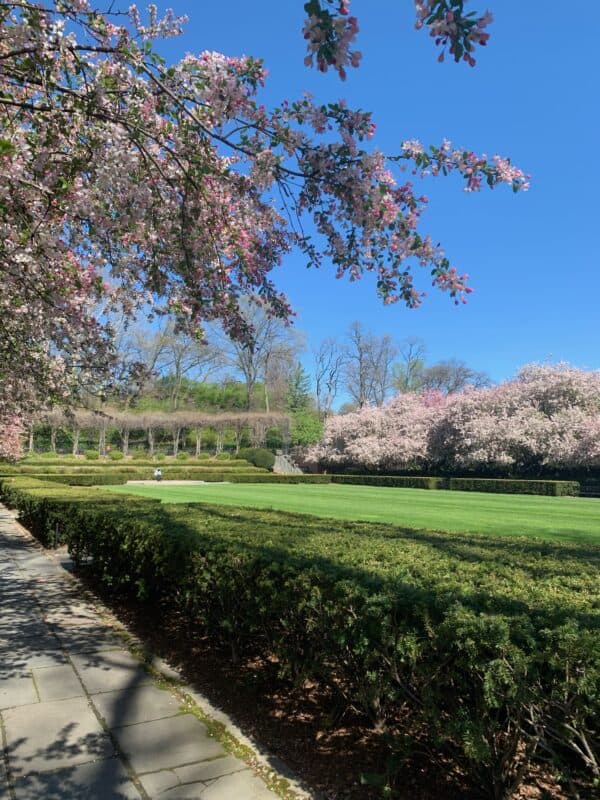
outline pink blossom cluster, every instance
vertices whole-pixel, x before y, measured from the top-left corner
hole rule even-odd
[[[21,457],[23,453],[22,438],[24,431],[24,427],[21,418],[15,415],[0,415],[0,461],[5,460],[12,461]]]
[[[331,65],[343,81],[347,78],[346,66],[358,67],[362,56],[360,52],[352,49],[359,30],[357,18],[349,15],[350,0],[312,0],[305,5],[307,16],[303,29],[303,35],[307,42],[307,54],[305,58],[305,66],[316,65],[321,72],[326,72]],[[331,12],[327,6],[333,7]]]
[[[351,413],[333,416],[327,420],[323,440],[309,451],[307,461],[331,467],[346,466],[382,471],[415,470],[491,470],[535,474],[546,469],[587,469],[600,467],[600,371],[585,371],[565,364],[534,365],[523,368],[515,378],[490,388],[470,389],[445,397],[438,393],[410,393],[399,395],[381,407],[367,407]]]
[[[472,54],[476,45],[486,46],[490,36],[485,30],[493,20],[492,14],[488,11],[478,18],[473,12],[464,14],[464,0],[415,0],[415,4],[417,19],[416,28],[420,29],[424,26],[428,27],[430,35],[435,41],[436,45],[443,48],[438,58],[440,62],[444,61],[446,48],[456,62],[463,60],[471,66],[475,66],[476,61]]]
[[[304,61],[307,66],[316,66],[321,72],[326,72],[330,66],[336,70],[343,81],[346,77],[346,68],[360,66],[361,53],[353,49],[359,29],[357,17],[349,16],[350,0],[309,0],[304,6],[307,16],[304,23],[303,34],[307,42],[307,54]],[[476,46],[486,46],[490,35],[485,31],[494,19],[489,11],[479,16],[474,12],[464,12],[465,0],[415,0],[416,28],[426,27],[437,46],[443,48],[437,60],[443,62],[447,50],[456,62],[463,61],[475,67],[476,61],[472,54]]]

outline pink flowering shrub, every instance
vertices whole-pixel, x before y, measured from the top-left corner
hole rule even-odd
[[[530,365],[523,368],[514,379],[491,388],[466,390],[448,397],[412,394],[399,395],[381,408],[365,408],[349,414],[335,416],[326,421],[323,440],[307,454],[308,462],[378,471],[425,470],[464,471],[491,470],[512,473],[534,473],[545,470],[600,469],[600,371],[584,371],[565,364],[554,365]]]

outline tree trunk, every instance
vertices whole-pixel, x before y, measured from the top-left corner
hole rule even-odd
[[[264,389],[265,403],[265,410],[267,414],[270,413],[270,409],[269,394],[266,381],[265,379]]]
[[[99,453],[101,457],[106,457],[106,429],[102,428],[99,432],[99,440],[98,447]]]
[[[129,451],[129,439],[130,433],[129,429],[125,429],[122,434],[122,451],[124,456],[127,456]]]
[[[29,436],[28,451],[30,454],[34,452],[34,431],[32,427],[29,432]]]
[[[235,453],[237,454],[239,453],[242,434],[242,430],[236,430],[235,433]]]
[[[178,453],[179,449],[179,442],[181,429],[178,428],[173,430],[172,436],[173,440],[173,456],[176,457]]]
[[[56,453],[56,439],[57,431],[55,427],[51,427],[50,442],[50,448],[53,453]]]
[[[223,430],[221,429],[217,431],[216,451],[216,455],[220,454],[223,450]]]
[[[72,453],[73,457],[74,456],[78,455],[79,447],[80,432],[79,428],[74,427],[73,430]]]
[[[196,444],[196,448],[195,453],[197,458],[201,454],[202,436],[202,428],[195,428]]]
[[[154,449],[155,445],[154,432],[152,428],[147,428],[148,445],[150,457],[154,455]]]

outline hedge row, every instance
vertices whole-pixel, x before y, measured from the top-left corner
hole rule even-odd
[[[247,472],[218,473],[214,471],[206,473],[189,473],[184,470],[173,470],[163,475],[163,480],[199,480],[211,482],[290,484],[306,483],[315,484],[331,483],[331,476],[319,475],[298,475],[270,474],[258,472]],[[74,486],[99,486],[124,484],[131,480],[152,480],[152,473],[141,470],[139,474],[108,472],[100,474],[83,474],[79,473],[55,475],[38,474],[26,477]]]
[[[580,492],[580,485],[577,481],[497,479],[465,478],[450,478],[449,485],[450,490],[463,491],[526,494],[556,496],[578,496]]]
[[[20,477],[2,481],[3,496],[19,508],[22,520],[47,538],[58,526],[72,554],[106,584],[189,616],[236,656],[262,654],[277,658],[282,674],[319,683],[340,698],[340,708],[357,707],[380,730],[387,732],[392,754],[390,769],[402,767],[413,751],[430,753],[453,773],[467,777],[490,798],[508,798],[532,769],[551,770],[582,797],[592,797],[600,717],[600,627],[598,621],[600,548],[500,538],[407,531],[390,526],[327,520],[279,512],[205,506],[164,506],[110,496],[63,487],[48,488]]]
[[[337,483],[341,484],[385,486],[398,488],[447,489],[458,491],[468,491],[556,496],[579,496],[580,484],[574,481],[471,478],[442,478],[434,477],[332,474],[302,475],[281,475],[270,473],[263,467],[255,467],[245,460],[228,464],[222,463],[169,465],[161,468],[164,479],[272,483]],[[43,464],[36,466],[0,466],[0,475],[32,474],[37,477],[63,475],[70,479],[64,482],[69,483],[72,476],[79,473],[90,477],[83,478],[79,485],[119,484],[132,480],[151,479],[156,463],[140,463],[135,465],[77,466],[72,465],[50,466]],[[249,481],[250,476],[254,476],[256,480]]]
[[[445,483],[444,479],[432,477],[402,476],[356,475],[331,475],[332,483],[383,486],[401,488],[440,489],[445,488]]]
[[[53,474],[47,475],[42,473],[32,476],[37,479],[74,486],[100,486],[125,484],[129,481],[153,479],[152,470],[141,470],[135,473],[108,472],[89,474],[80,473],[64,474]],[[212,470],[207,472],[197,471],[188,471],[184,469],[173,469],[163,473],[163,480],[181,480],[215,482],[261,482],[277,476],[273,476],[259,472],[248,472],[238,471],[223,473]]]
[[[265,468],[257,467],[245,460],[226,462],[219,461],[190,463],[186,462],[172,462],[168,464],[149,462],[135,462],[128,464],[115,463],[97,464],[82,464],[76,461],[70,464],[50,465],[42,463],[34,464],[0,465],[0,473],[5,474],[58,474],[82,472],[87,473],[101,473],[105,471],[116,472],[137,472],[142,469],[151,470],[159,468],[164,472],[175,470],[195,470],[206,471],[215,470],[221,472],[266,472]]]
[[[83,504],[87,507],[100,506],[107,508],[119,509],[119,514],[126,514],[150,507],[156,508],[160,506],[160,500],[124,494],[116,495],[108,492],[84,490],[73,487],[60,486],[55,481],[49,482],[28,477],[0,477],[0,496],[7,507],[19,509],[19,520],[44,546],[55,547],[65,542],[64,530],[66,521],[76,505]]]

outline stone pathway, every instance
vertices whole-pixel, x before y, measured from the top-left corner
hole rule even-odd
[[[241,760],[229,754],[193,713],[185,713],[175,693],[158,687],[137,658],[124,648],[123,642],[82,595],[77,585],[54,558],[46,554],[32,538],[16,524],[10,512],[0,505],[0,800],[114,800],[128,798],[164,798],[168,800],[275,800],[278,796]]]

